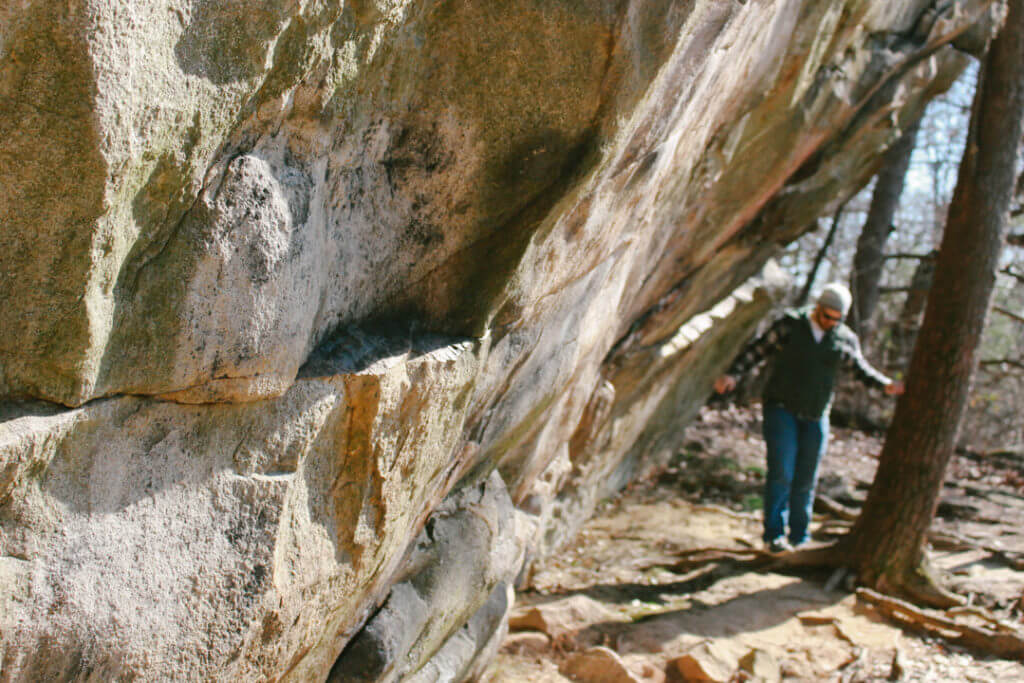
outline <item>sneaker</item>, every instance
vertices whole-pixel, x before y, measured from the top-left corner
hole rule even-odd
[[[769,552],[775,554],[793,551],[793,548],[789,541],[783,536],[779,536],[769,542],[767,547]]]

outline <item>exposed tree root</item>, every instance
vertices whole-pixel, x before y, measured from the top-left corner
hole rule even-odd
[[[773,561],[767,566],[769,570],[780,570],[810,568],[822,568],[837,569],[848,565],[847,556],[841,542],[807,544],[794,551],[771,556]]]
[[[1024,637],[1015,630],[1010,631],[1007,625],[1001,623],[1000,628],[994,629],[964,623],[929,610],[924,610],[904,601],[884,595],[866,588],[859,588],[856,593],[859,599],[873,606],[881,613],[903,626],[931,635],[936,636],[983,653],[1020,660],[1024,660]]]
[[[782,571],[818,568],[838,569],[856,565],[843,541],[810,544],[792,552],[775,554],[762,550],[739,550],[728,548],[709,547],[693,549],[680,554],[678,562],[668,565],[664,564],[652,565],[678,573],[688,572],[710,563],[728,563],[733,572],[748,570]],[[963,605],[965,601],[963,597],[942,588],[934,576],[930,567],[925,565],[899,582],[888,576],[877,578],[877,587],[885,591],[929,606],[946,608]]]
[[[1019,630],[1017,627],[1005,621],[1000,619],[986,609],[973,605],[966,605],[947,609],[947,614],[954,616],[958,616],[965,615],[974,617],[985,622],[995,630],[1003,633],[1018,634]]]
[[[843,520],[835,519],[824,521],[817,531],[815,536],[822,537],[826,537],[836,539],[846,535],[852,527],[852,523]]]
[[[935,576],[929,562],[925,559],[921,564],[911,570],[886,573],[868,582],[884,593],[907,599],[915,603],[942,609],[964,605],[967,602],[965,598],[944,588]]]
[[[957,551],[980,550],[988,553],[996,560],[1015,570],[1024,570],[1024,555],[1003,549],[991,544],[976,540],[951,532],[933,530],[928,532],[928,541],[936,549]],[[859,510],[845,506],[826,496],[819,494],[815,499],[816,506],[834,518],[825,521],[816,533],[823,536],[838,537],[846,533],[859,514]]]
[[[995,497],[999,496],[1024,500],[1024,495],[1008,489],[986,486],[976,483],[968,483],[960,482],[955,486],[969,495],[985,498],[991,501]]]
[[[714,547],[703,547],[685,551],[678,554],[678,560],[670,565],[663,564],[651,565],[645,568],[661,567],[676,573],[685,573],[706,565],[717,563],[727,563],[738,568],[757,568],[763,566],[769,562],[773,556],[765,551],[756,549],[741,549]]]
[[[993,559],[997,560],[1016,570],[1024,570],[1024,555],[1000,548],[994,545],[977,542],[961,535],[947,532],[931,531],[929,535],[929,541],[935,549],[960,551],[973,550],[979,550],[989,553]]]
[[[966,606],[964,598],[943,588],[933,573],[927,558],[916,570],[878,576],[860,576],[871,588],[858,588],[857,594],[861,600],[874,605],[881,613],[905,626],[987,654],[1024,660],[1024,634],[981,608]],[[831,517],[818,533],[837,537],[832,542],[810,544],[788,553],[776,554],[753,548],[702,547],[679,553],[675,563],[656,565],[677,573],[693,572],[703,567],[702,578],[709,583],[746,571],[794,571],[823,568],[838,569],[833,579],[856,576],[857,559],[846,535],[859,512],[824,496],[818,496],[819,509]],[[1016,569],[1024,569],[1024,557],[984,542],[954,533],[932,530],[927,538],[933,547],[953,551],[980,550]],[[938,608],[948,610],[943,612],[927,608]]]
[[[960,551],[980,550],[989,553],[991,559],[1002,563],[1013,570],[1024,570],[1024,554],[1006,550],[997,546],[972,539],[955,533],[936,530],[930,530],[927,537],[932,547],[939,550]],[[816,533],[819,537],[840,538],[850,531],[852,524],[844,520],[834,519],[823,522]]]
[[[1011,551],[958,534],[950,532],[935,530],[930,530],[927,537],[932,547],[939,550],[958,551],[967,551],[976,550],[983,551],[989,554],[991,559],[1002,563],[1013,570],[1024,570],[1024,554]],[[850,529],[852,525],[844,520],[825,520],[815,535],[837,539],[842,538]]]
[[[965,598],[940,587],[927,564],[897,583],[889,577],[879,577],[875,583],[880,590],[906,598],[916,603],[933,607],[950,608],[945,614],[917,606],[900,598],[892,597],[868,588],[857,588],[857,595],[878,607],[881,612],[905,625],[988,654],[1024,660],[1024,638],[1018,630],[980,608],[963,606]],[[693,549],[680,554],[680,560],[672,565],[655,565],[675,572],[692,571],[700,566],[714,565],[704,575],[711,583],[747,570],[778,571],[824,568],[839,569],[845,575],[847,567],[855,565],[845,544],[839,541],[825,544],[813,544],[788,553],[772,554],[762,550],[741,550],[712,547]],[[986,626],[977,626],[958,621],[955,617],[967,617],[983,622]]]
[[[717,547],[705,547],[692,549],[678,553],[678,561],[670,564],[658,563],[643,565],[642,569],[661,568],[677,573],[685,573],[710,564],[722,563],[730,566],[730,573],[746,570],[764,570],[773,571],[806,568],[834,568],[842,566],[842,555],[837,552],[839,547],[837,543],[817,544],[804,545],[798,550],[786,553],[773,553],[759,549],[741,549]]]
[[[824,494],[818,493],[814,501],[816,509],[820,508],[826,513],[840,520],[851,522],[855,522],[859,514],[859,510],[844,505]]]

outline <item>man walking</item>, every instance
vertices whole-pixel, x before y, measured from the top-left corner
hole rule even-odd
[[[823,289],[813,310],[789,311],[740,354],[727,373],[715,382],[715,391],[722,394],[734,389],[737,379],[771,356],[776,360],[763,394],[763,432],[767,453],[767,469],[764,500],[764,540],[771,552],[783,552],[807,542],[819,462],[827,446],[830,410],[838,370],[849,368],[864,385],[883,389],[888,395],[901,395],[905,389],[902,382],[892,380],[873,368],[862,356],[857,336],[841,322],[850,307],[851,295],[844,285],[832,282]]]

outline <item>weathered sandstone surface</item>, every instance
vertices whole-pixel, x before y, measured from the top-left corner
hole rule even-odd
[[[997,0],[497,0],[152,0],[0,0],[0,549],[0,676],[5,680],[457,680],[471,677],[499,639],[513,584],[535,557],[555,550],[606,495],[667,454],[723,366],[786,287],[767,259],[869,180],[885,147],[953,80],[1002,16]]]

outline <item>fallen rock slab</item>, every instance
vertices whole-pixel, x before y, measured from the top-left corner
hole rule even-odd
[[[570,658],[559,668],[560,672],[576,681],[583,683],[641,683],[642,679],[636,676],[626,665],[616,652],[608,648],[599,646],[587,650]]]
[[[750,675],[753,679],[767,683],[775,683],[781,681],[781,673],[779,663],[769,652],[754,648],[739,660],[740,669]]]
[[[622,655],[623,660],[632,673],[645,683],[665,683],[667,676],[663,662],[652,658],[650,655],[640,654]]]
[[[736,667],[712,642],[705,642],[698,645],[681,657],[673,661],[672,665],[685,681],[689,682],[714,683],[723,683],[730,679]]]
[[[513,612],[509,625],[512,631],[532,630],[542,632],[553,638],[578,632],[583,629],[598,623],[622,620],[617,614],[601,604],[585,596],[578,595],[563,600],[522,608]]]
[[[510,654],[538,654],[544,652],[550,647],[552,640],[547,634],[535,631],[524,631],[517,633],[513,633],[508,636],[503,643],[501,648],[502,652]]]

